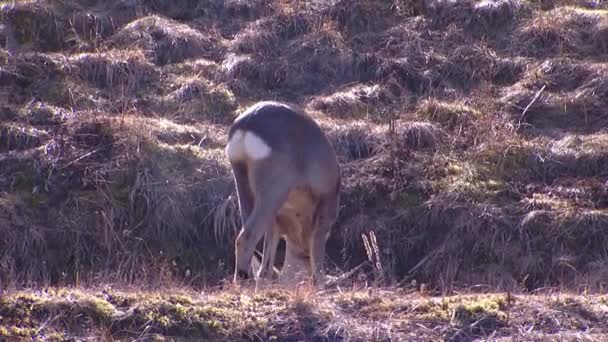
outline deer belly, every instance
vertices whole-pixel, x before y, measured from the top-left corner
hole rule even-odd
[[[287,240],[299,246],[308,246],[308,241],[313,229],[312,222],[315,205],[314,200],[309,191],[300,189],[291,191],[286,202],[280,210],[278,215],[283,217],[280,229],[280,234]]]

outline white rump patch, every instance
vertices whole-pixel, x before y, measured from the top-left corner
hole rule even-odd
[[[263,159],[269,156],[271,152],[271,149],[262,139],[252,132],[245,132],[244,143],[245,152],[251,159],[258,160]]]
[[[271,148],[259,137],[255,134],[251,132],[244,132],[241,130],[236,130],[227,145],[225,149],[226,154],[229,160],[235,161],[238,160],[242,160],[248,158],[255,160],[263,159],[269,156],[271,152]]]
[[[244,133],[240,130],[236,130],[229,141],[225,149],[226,154],[229,160],[234,161],[243,159],[245,154],[243,143],[244,137]]]

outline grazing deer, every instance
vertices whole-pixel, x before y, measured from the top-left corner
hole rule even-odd
[[[235,253],[236,261],[234,282],[250,278],[252,261],[256,245],[264,234],[264,246],[261,264],[256,279],[270,279],[273,275],[276,250],[281,236],[286,240],[286,261],[281,273],[281,277],[289,278],[297,268],[305,266],[316,285],[322,280],[326,241],[329,236],[331,227],[338,215],[341,181],[339,165],[333,148],[327,137],[316,123],[301,110],[278,102],[263,101],[253,105],[236,118],[229,131],[228,142],[225,151],[230,163],[236,187],[241,218],[243,226],[235,241]]]

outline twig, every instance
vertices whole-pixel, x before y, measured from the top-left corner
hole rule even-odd
[[[61,170],[83,159],[99,151],[97,150],[93,150],[70,162],[66,164],[59,168],[57,169]]]
[[[368,264],[368,261],[365,261],[360,264],[349,271],[345,273],[334,279],[329,280],[325,283],[325,287],[329,287],[335,285],[340,282],[348,278],[361,268],[366,264]]]
[[[538,91],[530,102],[524,109],[518,121],[517,129],[519,130],[520,126],[521,128],[521,123],[525,115],[531,106],[536,102],[540,95],[544,90],[546,86],[547,85],[543,85],[541,89]]]

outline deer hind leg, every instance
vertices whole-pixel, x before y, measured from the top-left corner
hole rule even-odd
[[[290,180],[284,170],[273,167],[273,160],[258,163],[251,171],[250,179],[255,197],[253,209],[236,239],[235,255],[236,263],[234,278],[235,283],[240,278],[248,279],[250,263],[257,243],[265,233],[273,230],[277,213],[287,198],[290,186]]]
[[[253,208],[255,199],[249,182],[248,174],[246,164],[239,162],[234,162],[230,164],[233,171],[233,176],[235,180],[237,195],[238,199],[239,209],[241,220],[241,224],[244,225],[251,213]]]
[[[313,280],[313,284],[320,285],[324,279],[324,262],[326,251],[326,243],[329,237],[331,227],[337,218],[340,199],[339,192],[337,191],[329,195],[325,195],[321,197],[314,214],[313,224],[314,230],[310,240],[310,264]]]
[[[242,162],[231,162],[231,166],[235,182],[241,221],[241,225],[244,226],[252,212],[255,199],[249,180],[247,165]],[[249,269],[246,274],[250,273]]]
[[[274,265],[275,259],[280,237],[278,231],[277,222],[275,222],[275,225],[265,233],[263,254],[260,267],[257,276],[256,283],[256,287],[259,287],[263,285],[268,281],[272,279],[275,270]]]

